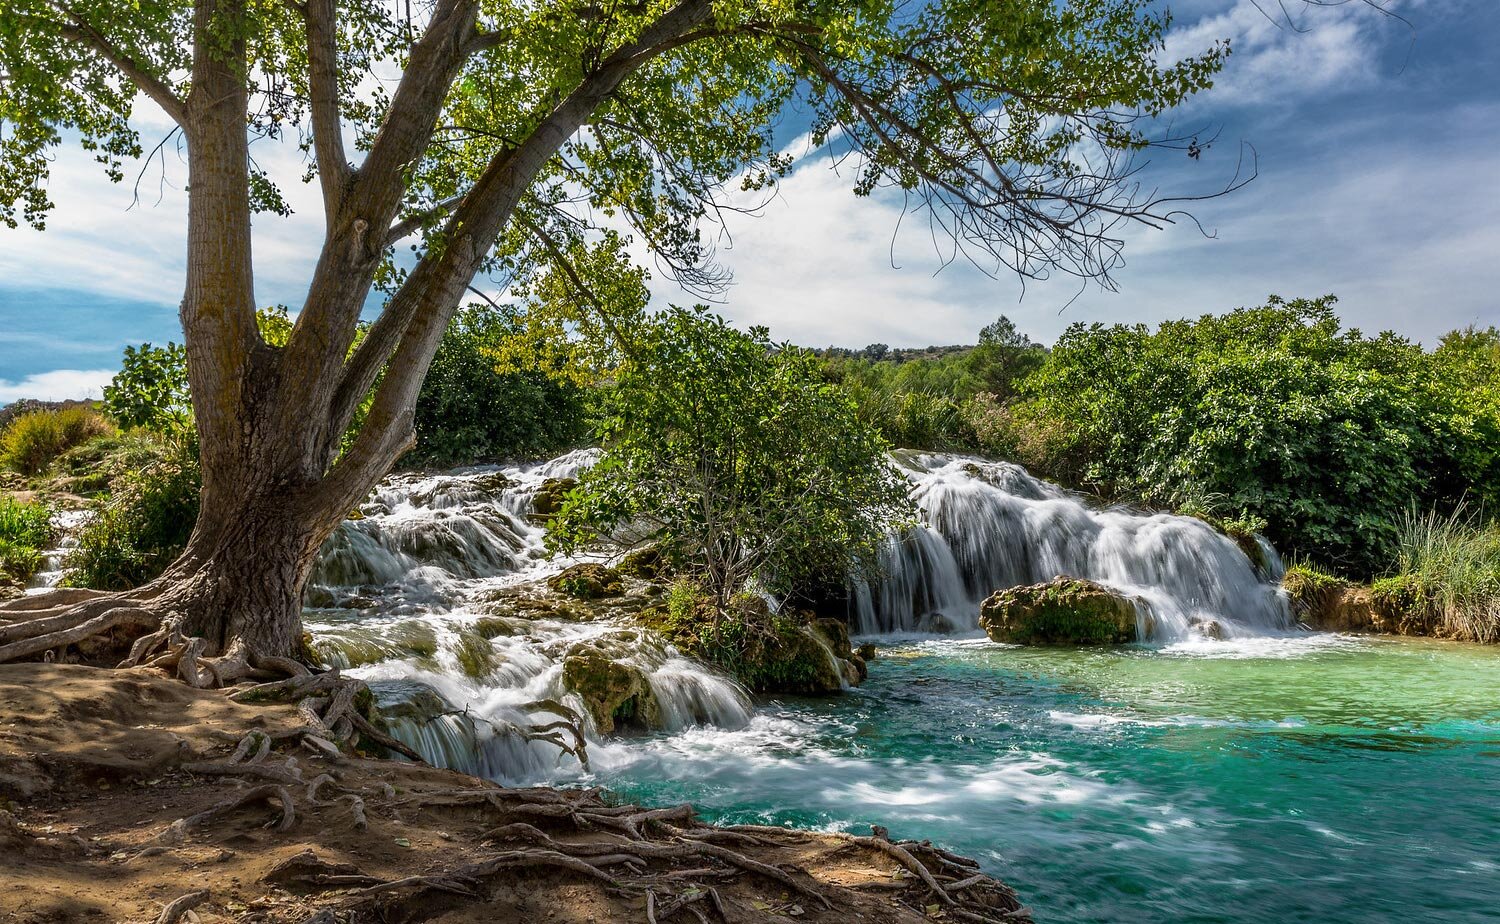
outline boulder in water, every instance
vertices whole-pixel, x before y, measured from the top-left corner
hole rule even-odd
[[[614,658],[610,654],[589,646],[579,646],[564,659],[562,677],[565,688],[582,698],[600,734],[608,734],[625,725],[649,728],[660,724],[659,707],[646,674],[637,666]]]
[[[566,496],[577,484],[577,480],[572,478],[548,478],[541,484],[532,500],[531,516],[536,519],[549,519],[559,512]]]
[[[981,605],[980,625],[991,639],[998,642],[1028,645],[1089,645],[1130,643],[1137,639],[1137,612],[1134,602],[1123,594],[1092,581],[1059,576],[1049,582],[998,591]]]
[[[588,600],[621,596],[625,590],[623,581],[619,573],[613,569],[597,563],[582,563],[570,567],[548,579],[547,584],[554,591],[578,598]]]

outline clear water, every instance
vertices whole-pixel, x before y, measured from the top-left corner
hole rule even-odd
[[[889,548],[889,585],[867,589],[853,615],[868,631],[921,628],[940,610],[949,624],[970,627],[989,589],[1066,573],[1104,581],[1143,601],[1153,621],[1152,647],[1048,651],[999,646],[981,638],[883,637],[867,684],[838,697],[751,702],[733,682],[623,621],[530,621],[488,641],[468,633],[495,590],[539,580],[568,563],[544,557],[540,528],[525,517],[543,479],[576,473],[593,458],[585,452],[540,465],[391,478],[329,544],[316,579],[321,602],[306,620],[327,658],[376,683],[422,685],[463,718],[406,719],[392,729],[437,761],[507,782],[601,783],[643,803],[693,802],[708,818],[855,830],[877,822],[905,836],[925,836],[975,858],[1018,889],[1043,922],[1318,922],[1500,922],[1500,648],[1296,632],[1276,589],[1274,552],[1258,568],[1230,541],[1188,518],[1101,509],[1004,463],[906,454],[903,458],[926,524]],[[601,646],[643,671],[672,718],[654,736],[592,739],[592,774],[545,743],[524,741],[504,729],[529,720],[527,702],[563,697],[562,660],[578,645]],[[486,667],[465,667],[467,646],[484,646]],[[1215,622],[1226,641],[1210,640],[1205,621]]]
[[[767,701],[748,727],[733,732],[700,728],[596,748],[596,781],[647,803],[691,801],[711,819],[850,829],[880,822],[903,835],[930,837],[975,858],[1019,890],[1042,922],[1500,922],[1500,650],[1444,643],[1318,635],[1149,649],[1043,650],[999,646],[984,640],[911,640],[886,649],[863,687],[842,697]]]

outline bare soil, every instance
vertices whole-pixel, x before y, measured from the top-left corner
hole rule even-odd
[[[0,924],[141,922],[223,924],[350,924],[412,922],[511,924],[610,924],[629,921],[817,922],[1030,921],[1012,891],[931,845],[778,829],[718,828],[696,822],[684,806],[654,812],[618,805],[598,791],[505,788],[461,774],[407,762],[315,752],[298,734],[304,719],[293,705],[235,704],[221,691],[195,689],[152,669],[110,670],[76,665],[0,664]]]

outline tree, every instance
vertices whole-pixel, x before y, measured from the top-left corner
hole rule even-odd
[[[752,577],[773,593],[790,590],[802,580],[869,567],[889,530],[906,511],[906,483],[885,458],[887,446],[873,429],[860,422],[847,395],[823,381],[816,358],[804,350],[773,346],[764,327],[741,333],[710,313],[673,308],[633,332],[629,357],[607,397],[599,429],[605,455],[582,478],[549,527],[549,542],[567,552],[623,531],[657,542],[678,566],[690,566],[722,612]]]
[[[180,310],[203,477],[198,523],[183,555],[156,580],[134,591],[69,607],[34,600],[36,619],[0,627],[0,660],[29,656],[117,626],[152,629],[133,659],[174,638],[202,638],[204,650],[226,654],[218,676],[231,678],[250,654],[290,655],[300,640],[300,592],[322,541],[412,443],[414,399],[444,331],[477,273],[519,283],[595,241],[601,224],[630,226],[668,272],[692,288],[713,289],[726,282],[700,229],[730,207],[723,189],[768,190],[790,165],[772,142],[777,113],[799,97],[812,115],[812,140],[857,162],[856,195],[891,186],[907,194],[971,261],[1033,277],[1062,272],[1103,280],[1118,265],[1123,224],[1169,222],[1177,202],[1138,196],[1136,155],[1167,139],[1153,135],[1156,118],[1208,84],[1229,50],[1222,44],[1176,62],[1160,61],[1168,20],[1142,0],[933,0],[916,8],[890,1],[655,0],[626,4],[446,0],[394,5],[374,0],[8,0],[0,9],[0,220],[44,223],[52,150],[67,141],[94,152],[115,179],[144,148],[130,118],[139,95],[174,121],[187,151],[187,280]],[[321,194],[327,234],[286,344],[274,347],[256,330],[251,255],[253,213],[288,210],[277,184],[250,159],[250,140],[292,134],[304,145]],[[373,290],[383,296],[379,314],[356,348],[359,320]],[[367,416],[346,441],[362,400],[375,389]],[[591,289],[586,268],[566,273]]]

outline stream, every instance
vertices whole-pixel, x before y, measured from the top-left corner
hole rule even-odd
[[[305,621],[325,659],[368,681],[390,713],[393,732],[436,762],[508,783],[599,784],[644,803],[692,802],[706,819],[865,832],[873,822],[971,856],[1016,888],[1042,922],[1500,922],[1500,649],[1418,640],[1308,633],[1295,626],[1277,585],[1282,565],[1266,543],[1245,547],[1191,518],[1100,507],[1007,463],[908,452],[893,457],[910,478],[924,525],[889,542],[881,581],[856,587],[847,617],[854,632],[880,649],[865,684],[828,697],[753,697],[728,677],[687,657],[628,617],[650,599],[638,588],[594,615],[515,609],[516,596],[577,559],[549,560],[532,510],[539,493],[593,463],[588,450],[540,464],[392,476],[327,544],[314,579]],[[1031,649],[992,643],[977,630],[978,603],[996,589],[1060,575],[1095,579],[1135,599],[1142,644],[1113,648]],[[563,661],[579,650],[602,651],[644,674],[661,709],[657,729],[607,737],[589,728],[590,768],[515,730],[539,719],[530,703],[547,698],[582,706],[562,683]]]

